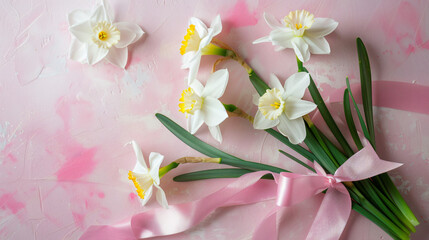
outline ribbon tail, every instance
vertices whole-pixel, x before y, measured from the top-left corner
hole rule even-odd
[[[262,221],[256,229],[253,236],[252,240],[277,240],[278,238],[277,225],[277,213],[280,207],[276,206]]]
[[[231,183],[217,191],[199,200],[192,202],[175,205],[170,205],[168,209],[160,208],[154,209],[134,215],[131,220],[131,226],[136,238],[145,238],[169,235],[179,233],[189,229],[201,222],[205,217],[218,208],[227,205],[231,205],[232,202],[244,204],[245,200],[239,197],[242,192],[244,197],[249,195],[248,189],[255,189],[251,191],[256,191],[258,190],[252,187],[259,182],[261,177],[271,172],[264,171],[246,174]],[[271,181],[271,184],[276,185],[275,181]],[[275,191],[270,194],[275,197]],[[248,202],[255,202],[251,198]]]
[[[340,237],[345,227],[351,211],[351,199],[348,193],[346,188],[340,182],[333,188],[329,188],[326,193],[323,200],[310,229],[306,239],[309,240],[318,240],[322,239],[327,240],[338,240]],[[335,188],[339,188],[338,190]]]

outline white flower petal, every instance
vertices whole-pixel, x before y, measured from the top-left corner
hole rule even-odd
[[[142,205],[142,206],[146,205],[147,201],[148,202],[152,195],[153,191],[153,185],[151,185],[144,193],[144,198],[142,199],[140,199],[140,201]]]
[[[98,47],[96,44],[89,44],[88,46],[87,53],[88,63],[92,65],[97,63],[103,59],[109,52],[109,50],[107,49]]]
[[[222,25],[220,15],[217,15],[212,21],[210,27],[212,30],[213,28],[213,34],[212,32],[213,36],[214,36],[218,35],[222,30]]]
[[[106,18],[109,22],[113,22],[114,20],[114,12],[112,8],[107,0],[102,0],[102,5],[104,9],[105,15],[106,13]]]
[[[189,51],[191,52],[186,52],[182,57],[182,64],[181,68],[184,69],[188,69],[190,66],[192,62],[196,57],[197,52],[195,51]]]
[[[253,41],[253,44],[255,44],[267,42],[271,42],[270,36],[266,36],[262,37]]]
[[[200,19],[193,17],[192,17],[189,22],[190,26],[192,24],[194,25],[196,30],[200,37],[201,38],[205,37],[206,36],[208,31],[207,27]]]
[[[202,93],[204,89],[204,87],[201,82],[196,79],[194,79],[194,80],[190,85],[189,83],[189,87],[191,87],[197,95],[201,97],[202,95]]]
[[[287,117],[292,120],[305,115],[313,111],[317,106],[317,105],[312,102],[293,97],[288,97],[285,102],[285,109],[284,111]]]
[[[137,41],[144,33],[140,27],[137,24],[125,22],[119,22],[112,24],[116,27],[117,27],[120,32],[120,40],[115,46],[115,47],[120,48],[126,47],[131,44]]]
[[[292,96],[301,99],[304,95],[305,91],[309,85],[310,83],[310,76],[308,73],[304,72],[299,72],[292,75],[285,81],[284,88],[285,89],[284,96],[287,97]]]
[[[155,152],[151,152],[149,156],[149,160],[150,168],[149,172],[154,182],[154,183],[158,184],[160,183],[159,172],[160,165],[161,165],[164,159],[164,156],[159,153]]]
[[[220,129],[220,127],[218,126],[208,126],[210,132],[214,139],[218,141],[220,144],[222,141],[222,135]]]
[[[268,119],[258,110],[255,116],[253,126],[256,129],[269,129],[274,127],[278,125],[279,123],[279,119],[271,120]]]
[[[137,143],[138,142],[132,141],[131,142],[131,143],[135,153],[137,161],[136,160],[136,164],[133,170],[133,172],[138,173],[148,173],[148,169],[146,164],[142,153],[140,148]]]
[[[302,118],[298,118],[293,120],[289,120],[286,116],[286,115],[282,114],[279,118],[280,120],[279,124],[277,125],[278,131],[287,137],[288,137],[289,141],[294,144],[298,144],[304,141],[304,140],[306,136],[306,132],[304,120]]]
[[[330,48],[329,44],[325,38],[324,37],[314,38],[303,36],[303,38],[308,45],[309,47],[309,51],[313,54],[329,54],[330,52]]]
[[[272,15],[268,13],[264,12],[264,15],[263,15],[266,22],[272,29],[277,29],[275,28],[283,27],[283,25]]]
[[[308,45],[301,37],[296,37],[292,39],[291,43],[296,55],[301,62],[307,62],[310,58],[310,54],[309,50]]]
[[[107,60],[118,67],[125,68],[126,64],[127,64],[128,52],[128,48],[121,48],[111,47],[106,57]]]
[[[327,35],[334,31],[337,27],[338,26],[338,22],[334,21],[333,19],[325,18],[315,18],[313,23],[311,27],[305,31],[305,36],[316,38],[322,37]]]
[[[188,85],[190,84],[196,79],[200,64],[201,60],[201,54],[197,54],[195,57],[195,59],[190,63],[188,77]]]
[[[201,40],[199,44],[199,48],[197,52],[200,53],[202,52],[202,48],[203,49],[210,44],[214,36],[213,31],[213,29],[208,29],[208,31],[207,35],[203,38]]]
[[[270,38],[271,40],[273,45],[282,47],[283,48],[293,48],[293,44],[292,43],[293,39],[297,38],[292,30],[286,28],[282,28],[280,29],[276,29],[270,32]]]
[[[75,61],[82,63],[87,63],[87,44],[85,44],[81,42],[75,38],[72,38],[72,40],[69,52],[69,58]]]
[[[280,81],[276,75],[272,73],[271,75],[270,73],[270,87],[273,88],[279,89],[281,93],[285,90],[284,89],[281,83],[280,82]]]
[[[167,208],[168,208],[168,203],[164,190],[159,186],[155,184],[155,187],[158,189],[156,194],[156,198],[158,202],[162,207]]]
[[[221,97],[223,95],[227,85],[229,76],[229,73],[227,69],[220,69],[210,75],[206,85],[200,96],[205,97],[209,96],[217,99]]]
[[[228,115],[222,103],[217,99],[210,97],[205,97],[204,102],[201,110],[204,114],[204,122],[209,126],[214,126],[218,125],[225,120],[228,116]]]
[[[192,134],[195,134],[196,132],[201,126],[204,122],[204,113],[203,115],[202,111],[197,111],[192,115],[190,114],[188,115],[187,124],[188,131]]]
[[[74,36],[80,41],[84,43],[88,43],[92,42],[92,34],[93,34],[91,26],[89,22],[90,21],[87,21],[83,22],[72,26],[71,25],[69,29],[73,36]]]
[[[100,22],[106,21],[110,23],[111,23],[105,10],[104,6],[101,5],[100,4],[92,14],[90,18],[90,24],[93,26]]]
[[[73,10],[75,11],[70,12],[67,17],[69,25],[70,26],[76,25],[87,21],[89,20],[89,11],[81,10]]]

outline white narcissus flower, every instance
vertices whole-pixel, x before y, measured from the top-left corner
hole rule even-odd
[[[218,51],[222,49],[215,45],[211,43],[213,37],[219,34],[222,30],[221,18],[218,14],[212,22],[209,29],[199,18],[192,17],[189,22],[189,26],[186,34],[182,43],[180,50],[181,55],[183,55],[182,60],[182,69],[188,69],[189,67],[188,84],[189,84],[195,79],[198,71],[202,55],[217,55]]]
[[[193,134],[201,127],[203,123],[207,124],[211,134],[217,141],[222,142],[222,135],[219,126],[228,116],[224,106],[218,99],[224,94],[228,80],[229,74],[226,69],[222,69],[211,74],[205,87],[196,79],[192,82],[189,88],[184,90],[179,101],[179,111],[185,113],[187,118],[187,127],[191,134]]]
[[[88,11],[76,10],[68,14],[69,29],[73,37],[70,49],[69,57],[73,60],[77,61],[81,63],[95,64],[105,58],[110,62],[122,68],[126,67],[128,56],[128,51],[127,46],[137,41],[144,33],[138,25],[132,23],[122,22],[113,23],[113,13],[105,0],[103,0],[101,5],[97,6],[94,12],[90,13]]]
[[[310,78],[308,73],[300,72],[292,75],[285,81],[284,88],[278,79],[273,73],[270,78],[270,84],[272,88],[267,90],[265,94],[260,97],[258,101],[258,109],[254,121],[254,128],[259,129],[268,129],[277,126],[279,132],[287,137],[291,143],[296,144],[300,143],[305,140],[306,134],[305,124],[302,117],[315,109],[318,106],[312,102],[303,100],[301,99],[304,95],[306,88],[309,86]]]
[[[152,152],[150,153],[149,158],[150,168],[148,168],[143,157],[141,150],[135,141],[131,142],[137,159],[136,164],[133,170],[128,172],[128,178],[133,182],[140,200],[141,204],[144,206],[148,201],[151,197],[154,190],[154,187],[157,188],[156,198],[160,205],[165,208],[168,208],[168,204],[165,193],[160,186],[159,168],[164,158],[164,156],[158,153]]]
[[[314,15],[304,10],[298,10],[290,12],[284,19],[281,24],[276,18],[269,14],[264,13],[264,17],[267,24],[273,29],[269,35],[256,40],[253,43],[271,42],[275,46],[277,51],[289,48],[293,48],[296,55],[301,62],[307,62],[310,58],[310,53],[315,54],[330,54],[330,48],[327,40],[323,37],[334,31],[338,25],[338,22],[328,18],[314,18]]]

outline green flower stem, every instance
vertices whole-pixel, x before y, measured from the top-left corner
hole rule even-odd
[[[378,220],[382,222],[389,227],[391,231],[387,232],[388,233],[393,232],[399,239],[404,240],[408,240],[409,238],[409,233],[405,232],[395,224],[387,217],[385,216],[383,212],[380,212],[378,208],[377,208],[362,195],[357,188],[353,185],[349,186],[348,185],[349,192],[352,198],[356,201],[364,208],[375,216]],[[395,236],[390,235],[393,237]]]
[[[160,178],[164,176],[167,173],[173,169],[178,167],[180,163],[172,162],[171,163],[159,169],[159,176]]]

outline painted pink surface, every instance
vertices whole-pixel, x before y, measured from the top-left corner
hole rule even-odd
[[[262,17],[264,10],[281,19],[291,10],[306,9],[314,13],[316,17],[328,17],[340,22],[337,30],[327,37],[331,47],[331,55],[313,55],[307,65],[326,100],[344,87],[347,75],[353,84],[359,83],[359,72],[354,39],[361,36],[368,48],[374,79],[428,87],[429,41],[429,2],[423,1],[302,1],[239,0],[235,1],[164,1],[110,0],[117,20],[138,23],[147,34],[130,48],[127,69],[123,70],[105,62],[92,66],[80,64],[67,59],[70,40],[66,15],[76,9],[91,9],[98,1],[43,1],[2,1],[0,28],[7,33],[0,38],[0,222],[0,239],[78,239],[86,228],[95,224],[114,224],[133,214],[143,210],[130,182],[123,178],[121,171],[131,169],[135,162],[133,150],[125,143],[136,139],[146,157],[152,151],[165,154],[165,164],[183,156],[201,156],[179,141],[156,120],[154,113],[161,112],[185,127],[185,117],[177,110],[178,99],[185,86],[186,70],[181,70],[180,44],[191,16],[199,17],[208,24],[218,13],[222,17],[224,31],[218,36],[245,57],[262,78],[268,79],[270,73],[275,73],[283,80],[297,69],[292,49],[276,53],[270,44],[253,45],[252,41],[269,33],[269,29]],[[429,234],[429,129],[429,114],[378,107],[374,111],[378,152],[381,158],[406,164],[390,174],[421,223],[412,239],[425,239]],[[220,145],[212,139],[206,127],[201,128],[197,136],[227,152],[248,160],[268,163],[299,172],[304,170],[279,154],[278,149],[289,150],[263,132],[253,130],[247,122],[241,119],[227,119],[221,126],[224,142]],[[245,206],[222,208],[190,231],[161,239],[249,239],[260,217],[274,205],[271,201]],[[254,92],[245,72],[238,64],[228,61],[219,65],[231,71],[229,85],[221,100],[238,106],[253,115],[257,108],[250,102]],[[280,232],[282,239],[301,239],[310,226],[321,198],[317,197],[286,210]],[[184,202],[202,197],[220,188],[216,181],[177,183],[165,176],[161,182],[171,203]],[[353,214],[341,239],[364,240],[389,238],[382,230],[358,214]],[[205,80],[216,57],[203,57],[199,78]],[[210,165],[178,167],[170,176],[198,169],[210,169]],[[342,105],[332,103],[331,109],[341,121]],[[156,201],[150,201],[148,208],[158,207]]]

